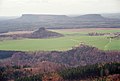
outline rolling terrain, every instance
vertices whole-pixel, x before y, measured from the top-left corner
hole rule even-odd
[[[14,19],[4,21],[0,21],[0,32],[16,31],[19,30],[33,30],[37,29],[41,27],[51,28],[53,29],[57,29],[66,28],[64,29],[71,28],[102,28],[100,27],[105,28],[119,28],[120,26],[120,19],[108,18],[104,17],[99,14],[91,14],[83,15],[75,17],[71,17],[64,15],[44,15],[40,14],[42,15],[27,14],[23,14],[21,17]]]
[[[5,59],[4,57],[0,59],[0,80],[3,81],[10,81],[8,80],[17,81],[83,81],[81,80],[88,81],[107,81],[111,80],[114,81],[118,81],[120,80],[119,76],[120,78],[120,62],[120,52],[118,51],[105,51],[97,49],[97,48],[85,45],[84,46],[83,44],[79,46],[67,51],[36,51],[32,52],[12,51],[0,51],[0,55],[2,55],[2,53],[8,53],[8,55]]]
[[[7,38],[5,37],[13,39],[26,38],[36,39],[49,38],[56,38],[63,37],[63,35],[59,33],[51,31],[46,30],[48,29],[43,28],[39,28],[39,29],[34,31],[30,33],[24,32],[26,33],[18,33],[14,34],[16,33],[11,34],[7,34],[5,33],[4,35],[4,33],[0,35],[0,37],[5,38]]]
[[[71,17],[64,15],[42,15],[24,14],[20,17],[15,19],[1,20],[0,21],[0,81],[120,81],[120,19],[115,16],[111,17],[105,15],[103,16],[99,14],[89,14],[75,17]]]
[[[56,50],[63,51],[68,50],[73,48],[71,47],[79,46],[80,44],[84,44],[96,47],[102,50],[120,50],[120,40],[118,39],[112,39],[110,43],[110,41],[109,36],[88,36],[87,34],[90,32],[94,32],[111,33],[118,32],[120,31],[119,27],[118,29],[114,28],[105,29],[105,28],[93,28],[89,29],[65,29],[53,30],[49,30],[52,31],[57,32],[64,35],[64,37],[55,38],[41,39],[26,39],[26,38],[15,40],[6,40],[0,41],[0,49],[3,50],[8,50],[25,51],[34,51],[38,50],[37,51],[41,50],[48,51],[52,51]]]
[[[2,57],[0,58],[4,60],[0,60],[0,66],[4,66],[8,65],[10,66],[17,65],[22,66],[27,65],[33,67],[39,67],[39,64],[45,63],[45,64],[47,67],[46,62],[48,63],[51,62],[61,64],[63,64],[67,66],[71,66],[73,67],[78,66],[82,66],[94,64],[99,63],[115,62],[119,62],[120,61],[119,56],[120,58],[120,51],[107,51],[99,50],[98,48],[89,46],[87,45],[82,44],[78,46],[71,49],[72,50],[62,51],[23,51],[25,52],[21,51],[0,51],[1,52],[0,55],[2,56],[3,54],[2,53],[5,53],[9,55],[7,56],[2,58]]]

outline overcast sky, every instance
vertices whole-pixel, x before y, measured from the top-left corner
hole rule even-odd
[[[17,16],[23,14],[62,14],[69,15],[73,14],[74,15],[79,14],[83,14],[100,13],[120,13],[120,0],[0,0],[0,16]]]

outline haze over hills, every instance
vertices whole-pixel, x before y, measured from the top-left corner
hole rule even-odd
[[[102,14],[102,16],[110,18],[120,19],[120,13],[105,13],[107,14]]]
[[[75,17],[71,17],[64,15],[46,15],[42,14],[42,15],[37,14],[39,15],[31,14],[24,14],[20,17],[15,19],[12,19],[4,21],[0,21],[0,32],[14,31],[17,30],[33,30],[37,29],[41,27],[52,28],[79,28],[106,28],[112,27],[113,28],[119,28],[120,26],[120,19],[108,18],[104,17],[99,14],[91,14],[83,15]]]
[[[0,21],[2,21],[12,19],[19,18],[16,16],[10,16],[8,17],[4,16],[0,16]]]

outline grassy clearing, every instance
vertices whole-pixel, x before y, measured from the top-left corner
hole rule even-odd
[[[78,30],[77,32],[73,31],[74,32],[67,31],[53,30],[59,32],[65,35],[65,37],[58,38],[42,39],[29,39],[13,40],[9,40],[1,41],[0,44],[0,50],[11,50],[26,51],[30,51],[43,50],[47,51],[56,50],[68,50],[75,46],[77,46],[82,43],[88,44],[89,45],[94,46],[100,49],[105,50],[120,50],[120,40],[111,40],[111,43],[110,41],[107,37],[103,36],[85,36],[84,34],[88,33],[86,32],[88,31],[83,32],[85,31],[79,32]],[[118,28],[117,30],[96,30],[99,32],[118,32]],[[74,33],[74,37],[73,35]],[[81,35],[82,34],[84,35]]]

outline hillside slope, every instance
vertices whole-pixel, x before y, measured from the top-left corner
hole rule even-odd
[[[37,29],[41,27],[52,28],[102,28],[100,27],[104,28],[102,27],[109,28],[107,27],[119,28],[120,26],[120,20],[118,19],[106,18],[104,17],[99,14],[89,14],[76,17],[69,17],[65,15],[40,15],[28,14],[24,14],[19,18],[4,21],[0,21],[0,32],[8,31],[23,30],[33,30]]]
[[[0,64],[3,65],[24,65],[37,66],[37,63],[41,62],[46,61],[62,64],[68,65],[71,66],[82,66],[94,64],[98,63],[113,62],[120,62],[120,52],[118,51],[104,51],[97,49],[97,48],[85,45],[80,45],[80,46],[64,52],[60,51],[62,52],[56,51],[52,51],[46,52],[46,51],[30,52],[18,52],[14,53],[11,57],[4,59],[0,61],[1,62]]]
[[[51,31],[46,30],[48,29],[43,28],[39,28],[39,29],[33,32],[29,33],[21,34],[23,33],[19,34],[12,34],[4,35],[6,34],[0,35],[0,37],[5,37],[3,38],[8,37],[12,39],[26,38],[33,38],[37,39],[42,38],[49,38],[62,37],[63,35],[59,33]]]

